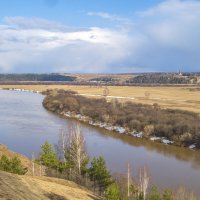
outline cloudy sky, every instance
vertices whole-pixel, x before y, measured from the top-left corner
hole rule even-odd
[[[62,72],[71,73],[75,72],[122,73],[129,72],[178,71],[179,69],[183,71],[200,71],[200,1],[196,0],[16,0],[2,0],[0,3],[0,73],[22,73],[33,72],[37,73],[52,72]]]

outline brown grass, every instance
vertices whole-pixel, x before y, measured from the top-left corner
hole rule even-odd
[[[166,87],[162,86],[158,87],[149,87],[127,86],[109,86],[110,96],[114,96],[116,97],[121,96],[129,98],[132,97],[136,98],[132,101],[139,103],[150,104],[158,103],[161,107],[166,108],[179,109],[191,111],[195,112],[200,113],[200,91],[190,91],[190,87]],[[94,95],[98,94],[102,95],[105,87],[87,86],[64,85],[0,85],[0,88],[16,88],[34,90],[39,91],[43,91],[47,89],[59,89],[72,90],[76,91],[81,94],[94,94]],[[149,93],[149,97],[145,96],[146,91]],[[128,98],[124,100],[129,100]]]
[[[78,200],[80,199],[89,200],[100,199],[97,197],[91,192],[80,186],[72,182],[60,179],[46,177],[18,176],[20,175],[11,174],[6,172],[0,171],[0,199],[4,199],[29,200],[29,199],[34,200],[39,200],[37,199],[46,200]]]

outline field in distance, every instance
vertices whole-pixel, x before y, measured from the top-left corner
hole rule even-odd
[[[196,86],[196,87],[189,87],[183,86],[175,87],[169,87],[164,86],[156,87],[122,86],[110,86],[106,87],[104,86],[89,86],[67,85],[0,85],[0,88],[14,88],[30,90],[39,91],[44,91],[48,89],[58,89],[73,90],[81,94],[91,97],[98,97],[104,94],[105,88],[107,88],[107,93],[109,99],[116,99],[124,101],[133,101],[137,103],[152,104],[157,103],[163,108],[179,109],[191,111],[195,112],[200,113],[200,87]]]

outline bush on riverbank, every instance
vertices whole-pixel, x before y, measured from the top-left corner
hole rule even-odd
[[[120,102],[116,100],[113,100],[109,102],[104,98],[88,98],[78,95],[74,91],[54,90],[50,90],[46,92],[47,96],[45,98],[43,102],[44,107],[51,111],[58,113],[70,111],[90,118],[94,121],[106,123],[116,126],[120,126],[130,130],[131,131],[135,130],[139,132],[139,131],[143,131],[147,137],[153,136],[164,137],[174,141],[178,145],[183,146],[187,146],[192,144],[196,144],[196,147],[200,148],[200,118],[197,114],[192,112],[186,111],[167,109],[161,109],[158,104],[151,105],[147,105],[139,104],[131,102]]]

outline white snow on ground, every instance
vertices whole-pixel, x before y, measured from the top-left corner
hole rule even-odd
[[[123,99],[129,99],[134,100],[135,98],[134,97],[130,97],[118,96],[106,96],[106,98],[110,98]],[[96,97],[94,96],[99,97],[105,97],[103,95],[97,94],[76,94],[78,95],[92,97]]]
[[[192,145],[191,146],[190,144],[189,149],[193,149],[197,147],[196,146],[195,144]]]

